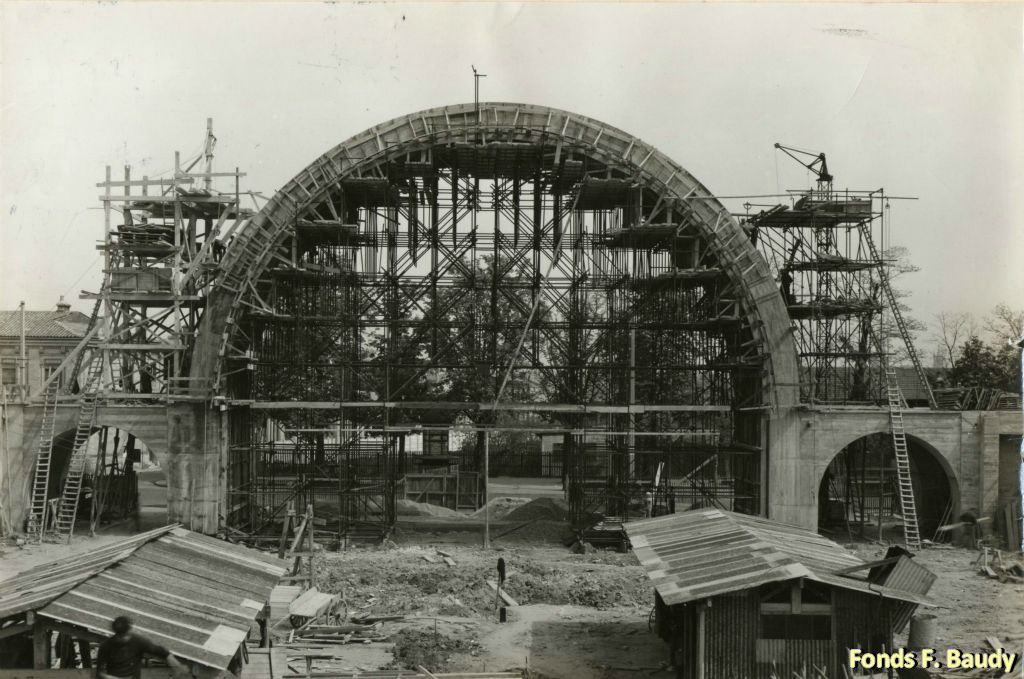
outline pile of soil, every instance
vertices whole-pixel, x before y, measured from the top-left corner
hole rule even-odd
[[[518,522],[535,520],[558,521],[569,520],[569,509],[567,504],[561,499],[542,497],[530,501],[511,511],[503,519]]]
[[[508,514],[517,509],[530,502],[528,498],[510,497],[496,497],[489,501],[487,507],[483,507],[471,514],[470,516],[476,519],[483,519],[488,507],[490,520],[501,520],[507,518]]]
[[[461,518],[465,516],[454,510],[442,506],[425,503],[420,503],[404,499],[396,500],[397,514],[400,516],[410,516],[444,518]]]
[[[442,550],[454,560],[455,566],[448,566],[431,545],[394,547],[387,549],[355,549],[337,553],[322,553],[315,558],[317,586],[320,590],[341,595],[349,613],[363,612],[378,615],[402,614],[468,616],[493,614],[495,593],[485,581],[496,578],[496,559],[501,555],[507,563],[508,578],[504,589],[521,604],[570,604],[604,609],[616,606],[649,607],[652,597],[648,579],[632,554],[600,553],[573,555],[563,548],[517,548],[486,552],[476,547],[444,546]]]
[[[552,604],[584,606],[599,609],[605,609],[617,606],[647,606],[652,599],[651,586],[641,570],[637,567],[603,568],[582,563],[570,568],[560,565],[535,564],[527,562],[506,581],[505,590],[521,604]]]
[[[491,571],[481,566],[469,567],[461,557],[456,557],[460,567],[449,567],[438,559],[431,548],[390,548],[386,556],[379,550],[354,550],[316,560],[317,582],[319,590],[342,595],[350,612],[362,611],[380,615],[410,614],[415,612],[451,615],[465,615],[488,610],[493,602],[493,592],[486,587],[483,580]],[[431,558],[434,562],[426,560],[424,556]]]
[[[475,639],[466,640],[462,638],[449,636],[445,634],[413,629],[404,629],[394,635],[394,659],[392,666],[396,668],[414,670],[421,666],[432,673],[446,672],[450,669],[449,664],[453,655],[459,653],[471,653],[479,647]]]

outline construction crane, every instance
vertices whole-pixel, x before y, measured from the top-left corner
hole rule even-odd
[[[774,147],[782,151],[801,165],[816,175],[818,191],[830,197],[832,189],[833,176],[828,171],[825,153],[816,153],[786,146],[775,142]],[[813,160],[806,160],[808,158]]]

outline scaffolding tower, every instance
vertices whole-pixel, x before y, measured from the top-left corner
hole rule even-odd
[[[750,238],[764,256],[778,282],[792,322],[801,363],[801,398],[808,403],[879,403],[885,400],[883,315],[886,308],[881,273],[886,263],[871,250],[874,242],[884,243],[884,194],[879,191],[833,191],[830,187],[794,194],[792,205],[775,205],[748,217],[745,222]]]
[[[104,254],[104,283],[99,293],[83,293],[82,298],[101,300],[103,324],[99,348],[105,361],[104,396],[107,400],[163,400],[167,396],[187,393],[189,351],[207,294],[217,273],[218,261],[233,234],[252,214],[242,206],[241,171],[213,172],[213,153],[216,140],[212,131],[212,120],[208,120],[203,152],[184,164],[176,151],[173,171],[166,177],[133,176],[130,167],[125,166],[122,179],[115,179],[108,165],[104,181],[97,184],[104,211],[104,241],[98,247]]]

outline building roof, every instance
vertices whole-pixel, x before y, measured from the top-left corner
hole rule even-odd
[[[29,338],[80,338],[85,336],[90,318],[81,312],[56,310],[50,311],[31,311],[25,310],[25,335]],[[21,336],[21,310],[2,310],[0,314],[0,338],[16,338]]]
[[[252,549],[218,540],[173,525],[124,540],[82,555],[44,565],[0,583],[0,619],[21,611],[34,610],[42,617],[81,627],[100,635],[109,636],[111,623],[117,615],[129,615],[138,631],[176,655],[215,669],[225,669],[248,633],[250,626],[269,600],[270,592],[287,570],[285,562]]]
[[[830,585],[920,604],[931,605],[921,594],[879,585],[846,573],[866,565],[838,544],[809,530],[756,517],[715,509],[701,509],[628,523],[624,527],[636,554],[665,604],[673,605],[796,578],[806,578]]]
[[[895,367],[895,371],[901,394],[906,401],[928,401],[927,389],[920,379],[915,368],[911,367]],[[924,367],[923,369],[933,389],[938,388],[940,379],[944,380],[950,370],[944,368]]]

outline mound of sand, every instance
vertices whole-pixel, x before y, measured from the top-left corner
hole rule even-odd
[[[567,504],[561,499],[542,497],[530,501],[518,507],[507,514],[504,519],[510,521],[529,521],[533,520],[564,521],[569,518],[569,509]]]
[[[466,516],[454,510],[441,506],[425,503],[420,503],[404,499],[399,499],[396,503],[397,514],[400,516],[410,516],[444,518],[462,518]]]
[[[504,519],[511,512],[529,502],[529,498],[509,497],[497,497],[490,500],[488,504],[489,510],[489,516],[491,520],[495,520]],[[486,508],[482,507],[469,515],[474,518],[483,519]]]

